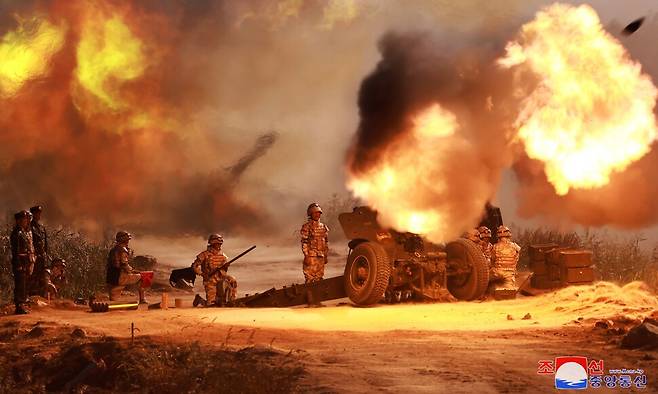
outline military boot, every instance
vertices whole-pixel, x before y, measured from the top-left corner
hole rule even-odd
[[[199,305],[204,306],[208,305],[207,304],[207,301],[198,294],[196,294],[194,299],[193,302],[193,306],[196,307]]]

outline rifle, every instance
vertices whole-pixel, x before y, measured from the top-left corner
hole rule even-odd
[[[214,270],[209,276],[210,277],[214,276],[215,274],[221,270],[226,267],[227,268],[233,262],[237,260],[242,257],[256,248],[256,244],[248,249],[241,253],[235,257]]]

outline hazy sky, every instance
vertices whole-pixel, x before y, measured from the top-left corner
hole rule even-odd
[[[185,126],[175,134],[181,141],[166,142],[180,149],[181,160],[190,174],[206,176],[220,172],[250,150],[259,135],[274,129],[279,134],[272,147],[249,167],[236,185],[235,195],[227,196],[252,216],[261,213],[270,219],[266,233],[293,234],[305,217],[304,210],[310,201],[326,202],[332,193],[345,194],[345,155],[359,123],[357,96],[361,82],[375,67],[380,58],[378,42],[387,31],[431,31],[456,46],[461,43],[461,34],[481,30],[513,35],[523,23],[528,22],[541,7],[553,3],[548,1],[461,1],[435,0],[381,1],[371,0],[357,1],[357,11],[351,20],[333,16],[329,1],[309,0],[301,8],[288,12],[278,4],[295,4],[295,1],[253,1],[143,2],[149,10],[174,18],[180,17],[170,9],[172,4],[185,4],[187,14],[170,25],[179,30],[175,53],[177,64],[163,67],[169,77],[180,75],[180,80],[168,81],[168,104],[179,104],[190,112],[183,118],[191,128],[202,130],[202,138],[186,135]],[[618,30],[639,16],[654,16],[658,10],[656,1],[570,1],[574,4],[588,3],[597,10],[604,24]],[[160,204],[159,210],[135,203],[134,211],[152,218],[163,212],[180,209],[191,220],[205,213],[185,209],[185,193],[192,195],[218,178],[199,177],[198,189],[192,177],[163,190],[181,194],[170,201],[148,188],[149,196]],[[658,80],[658,51],[653,44],[658,22],[649,20],[638,32],[622,39],[632,55]],[[0,208],[8,213],[42,199],[43,187],[23,188],[24,182],[16,177],[9,179],[0,179]],[[75,209],[89,208],[81,221],[89,222],[97,219],[92,213],[95,206],[84,200],[84,188],[73,192],[80,178],[71,173],[67,182],[53,182],[64,186],[54,198],[68,199],[61,207],[60,217],[67,219],[81,213]],[[547,223],[517,218],[514,175],[509,171],[504,174],[496,199],[508,221],[528,226]],[[69,4],[63,1],[23,2],[0,0],[0,35],[15,27],[14,14],[27,17],[33,4]],[[165,149],[165,155],[149,157],[155,165],[142,169],[156,186],[165,181],[152,168],[168,169],[168,174],[178,174],[169,151]],[[22,168],[35,169],[29,166],[30,158],[14,157],[11,150],[0,146],[0,168],[18,167],[7,174],[20,174]],[[145,233],[156,228],[131,221],[132,215],[128,214],[118,220],[107,215],[111,224],[144,229]],[[146,36],[158,38],[158,30],[141,20]],[[653,239],[658,239],[657,226],[641,230]],[[15,127],[10,121],[0,125],[0,133],[7,133]],[[229,237],[243,230],[240,226],[226,226]],[[51,130],[40,130],[27,138],[38,140]],[[196,227],[182,226],[180,231],[195,231]],[[40,156],[55,155],[58,151],[47,151]],[[258,225],[258,217],[252,217],[250,225]],[[181,224],[177,216],[170,223]],[[189,103],[183,99],[195,95]]]

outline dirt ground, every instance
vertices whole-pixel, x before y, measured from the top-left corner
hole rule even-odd
[[[381,306],[370,308],[357,308],[339,303],[322,308],[237,309],[195,309],[188,306],[177,309],[89,313],[85,307],[62,303],[40,308],[26,316],[8,316],[0,318],[0,359],[5,376],[12,376],[14,387],[34,387],[40,381],[43,389],[62,390],[66,384],[87,387],[87,391],[186,392],[182,387],[189,387],[191,392],[249,392],[368,392],[533,393],[554,391],[553,375],[537,375],[538,361],[573,355],[604,360],[606,369],[644,369],[648,380],[647,392],[658,392],[658,353],[654,350],[621,350],[618,343],[625,331],[658,309],[658,299],[639,282],[622,287],[602,282],[591,286],[573,287],[535,297],[524,297],[517,300]],[[45,377],[38,369],[51,368],[66,362],[76,373]],[[133,357],[131,363],[145,366],[141,369],[117,369],[118,359],[127,355]],[[93,354],[82,361],[62,359],[73,348]],[[113,383],[93,376],[100,375],[124,382],[130,373],[135,374],[132,386]],[[131,322],[137,327],[135,345],[142,353],[130,351]],[[31,368],[35,371],[28,381],[14,370]],[[92,369],[90,377],[78,377],[85,364]],[[162,359],[181,352],[185,353],[164,366]],[[76,327],[85,331],[85,338],[71,337]],[[611,329],[595,327],[595,322],[607,321]],[[221,369],[221,379],[206,371]],[[102,369],[95,368],[101,358],[105,364]],[[206,353],[218,356],[195,359]]]

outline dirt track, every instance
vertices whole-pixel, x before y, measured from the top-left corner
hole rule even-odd
[[[564,355],[580,355],[604,360],[607,368],[641,368],[646,370],[650,391],[657,391],[658,363],[655,352],[620,350],[617,345],[620,336],[593,326],[596,321],[603,318],[614,320],[616,327],[627,327],[657,309],[656,299],[636,283],[621,288],[606,283],[595,286],[568,289],[538,297],[501,302],[435,304],[388,306],[366,309],[341,306],[312,309],[191,309],[111,312],[107,314],[90,314],[82,308],[75,310],[46,308],[27,316],[2,318],[2,322],[19,322],[28,327],[37,323],[69,332],[75,327],[83,327],[93,336],[128,337],[131,321],[140,329],[138,335],[183,342],[196,341],[237,348],[256,345],[278,349],[299,359],[308,373],[302,380],[302,390],[332,392],[548,392],[553,390],[553,376],[537,375],[537,361]],[[521,319],[528,311],[532,316],[527,320]],[[508,313],[515,320],[507,320]]]

